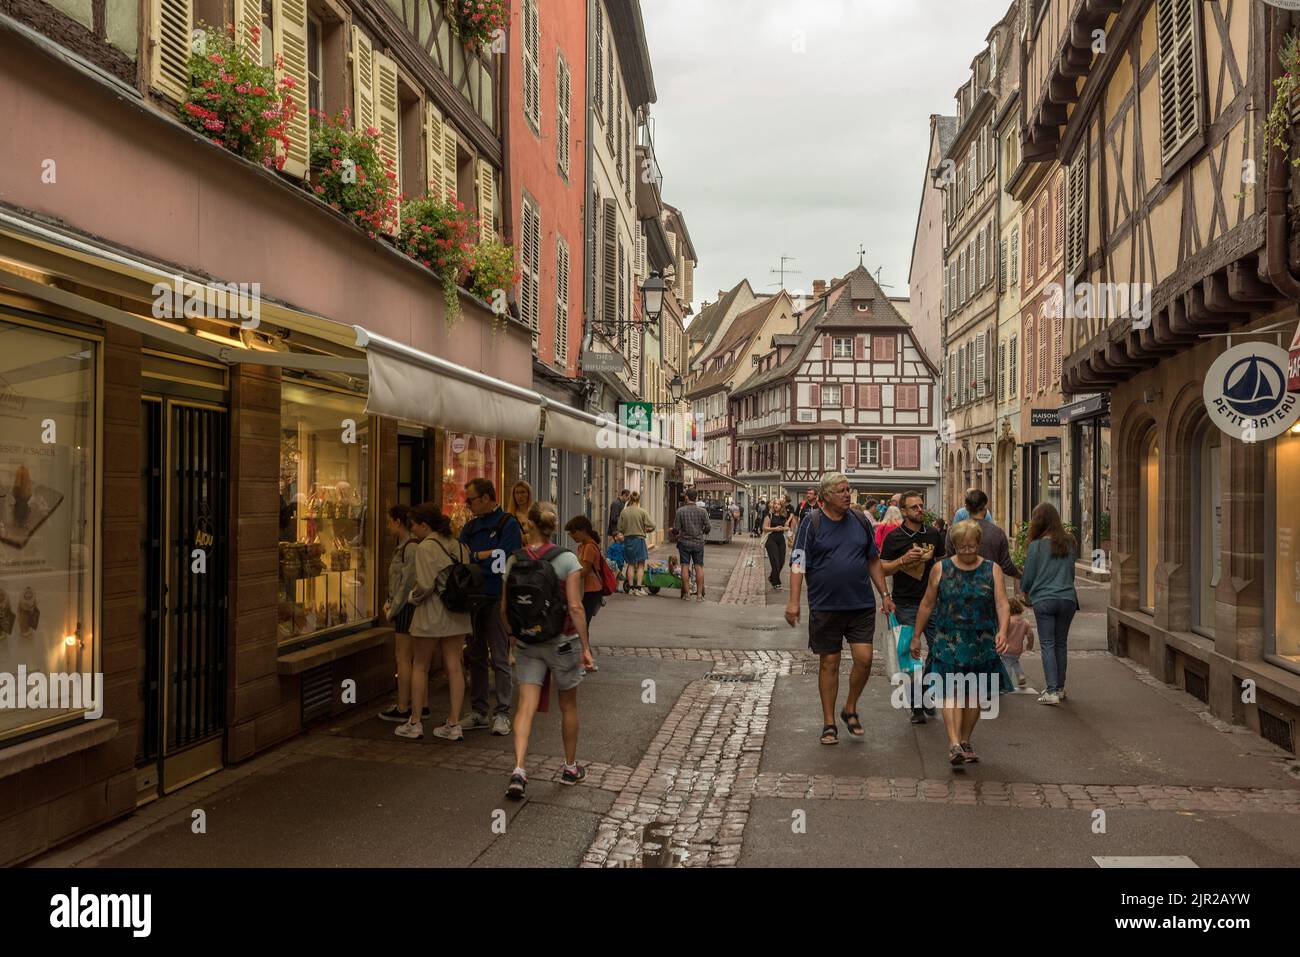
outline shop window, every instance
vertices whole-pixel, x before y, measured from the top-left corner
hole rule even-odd
[[[1273,575],[1273,617],[1272,653],[1277,663],[1294,670],[1300,670],[1300,495],[1290,477],[1300,474],[1300,435],[1293,429],[1276,439],[1273,489],[1276,536]]]
[[[500,472],[502,460],[498,440],[472,434],[444,433],[442,447],[441,508],[449,517],[456,535],[473,516],[466,502],[465,484],[475,478],[485,478],[492,481],[498,492],[498,496],[502,495],[503,476]]]
[[[0,672],[14,676],[22,666],[29,676],[92,675],[99,670],[95,612],[96,448],[96,345],[91,341],[0,321],[0,497]],[[17,707],[17,701],[0,708],[0,740],[94,704],[93,682],[78,700],[47,699],[42,706]]]
[[[371,438],[364,397],[317,388],[287,380],[282,383],[281,406],[280,527],[278,637],[282,642],[367,620],[374,616],[370,569],[373,564],[369,533]]]
[[[1212,638],[1215,632],[1215,596],[1221,574],[1222,506],[1220,480],[1221,430],[1207,422],[1201,429],[1194,446],[1196,451],[1192,470],[1193,490],[1192,497],[1193,513],[1191,527],[1193,541],[1192,590],[1192,620],[1194,630]]]
[[[1140,475],[1140,490],[1138,523],[1139,537],[1139,608],[1154,615],[1156,570],[1159,550],[1159,498],[1160,476],[1159,451],[1156,433],[1153,428],[1142,443],[1139,459]]]

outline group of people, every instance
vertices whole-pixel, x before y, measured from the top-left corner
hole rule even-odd
[[[574,785],[586,777],[586,769],[577,763],[578,714],[577,689],[586,673],[596,671],[589,629],[606,593],[598,534],[585,516],[577,516],[565,526],[578,551],[553,546],[558,520],[553,504],[534,501],[531,488],[521,481],[512,489],[508,511],[500,506],[492,481],[476,477],[465,486],[466,505],[474,517],[454,536],[450,520],[434,503],[390,508],[388,527],[397,543],[390,561],[384,616],[394,625],[398,680],[397,701],[378,717],[398,724],[394,734],[405,739],[421,739],[430,710],[427,705],[428,676],[434,653],[440,651],[447,677],[449,704],[446,720],[431,731],[436,738],[461,742],[466,731],[490,728],[493,735],[514,735],[515,763],[506,792],[509,798],[522,799],[527,785],[526,756],[533,719],[549,682],[557,687],[565,755],[561,783]],[[522,604],[542,604],[556,623],[552,628],[525,634],[513,609]],[[469,669],[470,713],[462,715],[467,686],[461,655]],[[494,675],[495,708],[489,719],[489,672]]]
[[[681,574],[681,599],[705,601],[705,586],[703,573],[706,538],[712,530],[707,511],[698,503],[696,491],[689,489],[684,492],[684,502],[677,510],[668,532],[670,540],[677,545],[677,560],[669,564]],[[640,493],[624,489],[611,505],[607,525],[607,535],[611,541],[622,544],[628,592],[633,597],[651,594],[644,583],[649,554],[645,538],[657,528],[647,511],[640,506]]]
[[[1012,560],[1007,536],[990,518],[986,493],[971,488],[950,528],[927,522],[922,494],[910,490],[889,501],[854,507],[847,476],[832,472],[800,504],[803,514],[790,513],[783,498],[773,502],[763,523],[769,555],[784,555],[785,533],[794,526],[790,558],[791,586],[784,617],[792,628],[800,621],[802,588],[807,584],[809,648],[820,658],[818,687],[823,711],[822,745],[838,744],[836,713],[842,650],[846,643],[852,658],[846,702],[837,715],[854,738],[865,734],[856,706],[870,676],[877,606],[900,627],[911,626],[910,658],[920,663],[921,677],[930,690],[917,698],[920,679],[908,687],[912,724],[924,724],[940,707],[948,741],[950,762],[955,768],[980,760],[970,742],[982,709],[997,695],[1026,685],[1019,655],[1033,646],[1033,631],[1022,617],[1026,605],[1007,592],[1007,578],[1017,579],[1036,619],[1047,687],[1037,700],[1047,706],[1064,702],[1069,626],[1080,605],[1073,578],[1079,548],[1053,505],[1041,502],[1031,513],[1024,569]],[[886,506],[878,524],[872,524],[873,507]]]

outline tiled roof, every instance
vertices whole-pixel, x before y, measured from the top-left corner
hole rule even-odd
[[[871,329],[910,328],[907,322],[883,294],[869,270],[860,265],[847,276],[848,294],[841,297],[820,320],[820,325],[847,328]],[[860,303],[867,303],[870,311],[860,312],[857,308]]]
[[[737,354],[735,359],[710,372],[705,373],[687,392],[688,397],[698,396],[711,392],[724,385],[733,377],[741,362],[748,357],[754,337],[758,335],[772,312],[785,297],[778,297],[760,302],[736,318],[724,338],[713,351],[713,357],[724,356],[735,350]],[[714,365],[711,358],[709,365]]]
[[[957,130],[957,116],[936,116],[936,130],[938,138],[939,156],[946,156],[951,145],[956,136]]]
[[[703,308],[687,330],[691,342],[708,342],[721,324],[725,316],[730,310],[747,280],[743,280],[716,302]]]

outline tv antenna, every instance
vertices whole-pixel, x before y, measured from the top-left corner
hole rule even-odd
[[[788,274],[802,274],[801,270],[786,269],[786,262],[796,262],[796,258],[783,255],[780,258],[780,267],[776,269],[771,269],[769,273],[780,275],[780,281],[769,285],[779,285],[783,290],[785,287],[785,276]]]

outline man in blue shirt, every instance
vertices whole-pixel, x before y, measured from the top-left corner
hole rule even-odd
[[[522,529],[517,519],[499,507],[494,483],[484,478],[476,478],[465,484],[466,503],[475,517],[461,531],[460,540],[483,571],[484,584],[483,597],[472,612],[472,632],[468,644],[471,714],[460,723],[467,730],[489,727],[488,706],[489,651],[492,669],[495,673],[496,710],[491,725],[493,735],[510,734],[510,714],[513,688],[508,637],[503,629],[499,605],[506,560],[522,547]]]
[[[809,648],[820,656],[819,687],[824,722],[821,737],[822,745],[835,745],[839,738],[833,709],[838,693],[842,644],[848,642],[853,661],[846,704],[840,715],[852,735],[859,738],[865,734],[855,707],[870,675],[876,612],[872,583],[882,596],[881,607],[887,614],[894,611],[869,519],[849,509],[851,494],[848,478],[840,473],[829,473],[821,482],[820,505],[806,513],[797,530],[791,557],[791,589],[784,618],[792,628],[799,622],[800,596],[804,577],[808,579]]]
[[[980,489],[967,489],[964,506],[955,513],[952,523],[954,525],[961,521],[970,519],[978,509],[971,506],[972,501],[978,501],[981,497],[986,506],[988,500],[987,496]],[[990,509],[984,517],[990,522],[996,521]]]

